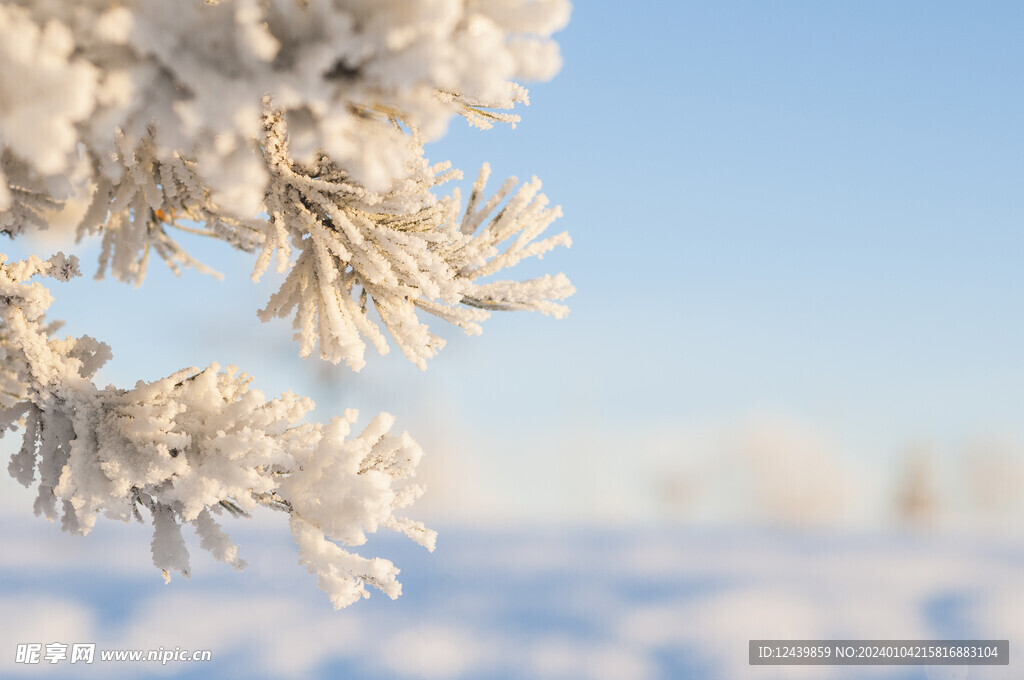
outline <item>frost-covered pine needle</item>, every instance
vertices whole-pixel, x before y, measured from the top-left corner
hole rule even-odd
[[[420,368],[444,345],[422,319],[431,314],[474,335],[493,310],[534,310],[560,318],[574,289],[562,274],[521,281],[493,278],[522,260],[571,243],[567,234],[542,235],[562,211],[549,205],[536,178],[518,187],[512,179],[486,199],[486,164],[464,209],[457,194],[441,197],[436,189],[459,172],[424,158],[424,143],[439,138],[456,115],[480,129],[519,121],[511,107],[530,102],[518,80],[549,79],[562,63],[551,36],[569,20],[567,0],[180,0],[5,0],[0,3],[0,233],[14,239],[47,228],[51,214],[78,207],[78,239],[100,239],[99,272],[140,286],[151,262],[218,275],[187,252],[181,234],[212,238],[254,255],[254,279],[273,266],[284,280],[259,315],[264,320],[291,316],[300,353],[361,369],[367,341],[383,354],[392,340]],[[218,515],[244,516],[259,506],[286,512],[301,560],[338,608],[368,595],[367,584],[395,598],[401,592],[392,563],[344,551],[380,528],[398,531],[432,550],[435,533],[396,512],[412,504],[423,490],[410,482],[423,452],[409,436],[392,434],[393,417],[382,413],[357,432],[355,410],[322,424],[305,422],[313,402],[290,393],[268,400],[234,367],[189,368],[131,389],[99,388],[91,379],[112,354],[98,339],[55,337],[58,324],[43,319],[52,297],[36,276],[66,280],[79,274],[77,258],[61,255],[10,262],[0,254],[0,428],[23,433],[23,443],[8,467],[15,480],[38,491],[34,510],[75,533],[87,534],[101,515],[122,520],[150,518],[153,562],[163,574],[191,572],[182,526],[191,525],[203,550],[241,569],[240,551],[220,528]]]

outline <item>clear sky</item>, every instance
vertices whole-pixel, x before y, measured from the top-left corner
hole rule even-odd
[[[531,104],[517,129],[473,130],[455,120],[447,137],[428,148],[432,161],[451,159],[472,178],[479,163],[490,161],[495,177],[537,175],[566,214],[552,229],[570,231],[575,244],[523,269],[525,275],[565,270],[578,288],[566,321],[522,314],[498,315],[473,339],[444,328],[449,345],[423,374],[398,353],[370,361],[360,376],[297,359],[286,321],[262,326],[254,316],[280,278],[255,286],[247,280],[252,258],[218,246],[192,245],[228,277],[220,284],[190,271],[176,281],[157,263],[142,289],[81,280],[57,287],[53,316],[67,318],[69,333],[91,333],[112,345],[115,359],[102,377],[120,385],[161,377],[186,365],[238,363],[269,394],[289,389],[315,397],[321,419],[348,407],[392,411],[429,452],[423,467],[430,485],[423,512],[447,518],[638,520],[661,516],[740,515],[751,480],[728,481],[758,468],[737,442],[771,440],[761,449],[807,450],[788,463],[815,486],[830,474],[871,508],[850,511],[870,514],[887,500],[900,457],[910,446],[923,446],[947,462],[988,441],[1016,455],[1024,438],[1024,251],[1022,188],[1024,184],[1024,6],[1017,3],[885,2],[829,3],[797,2],[631,3],[592,0],[576,4],[570,26],[558,36],[566,65],[553,82],[531,86]]]

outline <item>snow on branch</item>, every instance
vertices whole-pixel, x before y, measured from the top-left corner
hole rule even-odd
[[[45,226],[44,211],[58,206],[76,189],[92,196],[77,235],[101,234],[100,277],[109,269],[118,280],[141,284],[152,252],[178,273],[183,266],[217,274],[188,254],[173,233],[196,232],[250,252],[259,250],[257,279],[276,249],[279,270],[286,271],[293,244],[298,258],[283,286],[259,315],[264,319],[294,315],[302,357],[319,345],[320,357],[360,369],[367,339],[382,354],[388,345],[377,322],[368,313],[367,300],[404,354],[421,368],[445,343],[417,318],[417,308],[476,334],[490,311],[530,309],[561,317],[567,309],[558,303],[574,291],[565,276],[482,284],[477,280],[570,241],[566,234],[534,241],[561,212],[548,206],[536,179],[524,185],[475,237],[473,232],[510,192],[510,184],[480,211],[473,206],[459,225],[458,195],[439,199],[432,191],[458,173],[424,159],[422,143],[441,134],[454,114],[481,128],[519,118],[505,111],[529,96],[512,78],[549,79],[561,64],[552,36],[569,18],[565,0],[406,0],[384,3],[337,0],[236,0],[221,2],[142,0],[37,3],[19,0],[0,5],[0,67],[20,76],[0,83],[0,99],[9,103],[0,114],[0,171],[8,180],[0,191],[0,227],[10,235]],[[33,81],[68,91],[39,107]],[[86,177],[71,187],[67,175],[84,161]]]
[[[376,193],[351,182],[347,173],[325,156],[303,165],[289,155],[287,121],[282,114],[267,114],[264,149],[271,163],[272,178],[266,202],[269,216],[254,278],[260,277],[277,249],[279,272],[287,268],[292,247],[300,252],[284,283],[259,314],[263,321],[292,314],[301,356],[308,356],[318,342],[322,358],[336,363],[343,360],[356,371],[364,365],[364,336],[383,354],[388,349],[385,337],[368,312],[368,299],[404,354],[422,369],[444,344],[415,314],[418,308],[463,328],[467,334],[477,334],[491,310],[531,309],[562,318],[568,309],[557,302],[575,291],[564,275],[521,282],[476,282],[532,256],[539,257],[556,246],[572,244],[566,233],[536,240],[562,212],[558,207],[550,208],[536,177],[510,196],[516,181],[512,178],[488,201],[480,205],[490,167],[484,165],[461,221],[458,194],[438,200],[432,189],[457,175],[445,164],[431,165],[420,155],[403,180],[386,193]],[[507,197],[508,201],[492,218],[488,218]]]
[[[382,559],[367,559],[344,551],[333,542],[361,546],[369,533],[382,527],[397,530],[432,550],[436,534],[419,523],[394,514],[418,498],[421,488],[404,482],[412,476],[423,452],[409,436],[390,434],[394,419],[388,414],[377,415],[360,434],[351,435],[358,414],[353,409],[324,425],[301,422],[314,404],[289,392],[271,401],[249,386],[251,379],[230,367],[188,368],[153,383],[138,382],[133,389],[99,388],[90,379],[111,354],[107,346],[88,337],[51,340],[41,318],[53,299],[41,283],[27,281],[36,274],[65,279],[78,274],[77,260],[59,254],[45,261],[37,257],[9,264],[0,255],[0,428],[24,430],[23,447],[13,455],[8,470],[23,486],[37,485],[36,513],[61,522],[67,532],[87,534],[100,514],[126,522],[148,511],[153,523],[152,559],[168,580],[171,569],[189,576],[189,555],[180,530],[187,523],[198,533],[200,546],[238,569],[246,565],[214,517],[225,512],[239,516],[262,506],[287,511],[301,559],[338,609],[368,595],[366,583],[394,598],[402,592],[393,563]]]
[[[424,143],[439,138],[457,115],[478,128],[519,121],[512,107],[529,103],[527,90],[516,82],[551,78],[561,65],[553,35],[569,20],[568,0],[1,0],[0,13],[0,233],[15,238],[47,227],[55,213],[82,215],[76,236],[100,238],[99,274],[140,285],[153,253],[176,273],[187,267],[216,274],[185,251],[177,234],[195,233],[255,254],[254,279],[274,264],[285,280],[259,313],[260,319],[292,318],[300,353],[361,369],[367,341],[382,354],[389,351],[385,331],[408,358],[423,369],[444,343],[420,317],[428,313],[476,335],[493,310],[534,310],[560,318],[574,289],[563,274],[519,281],[495,278],[519,262],[571,243],[567,234],[543,235],[562,210],[550,206],[536,178],[519,186],[514,178],[485,198],[489,167],[484,165],[464,210],[457,191],[443,198],[434,192],[459,172],[424,158]],[[91,380],[111,351],[92,337],[54,339],[57,324],[42,320],[52,297],[33,275],[65,279],[78,274],[77,259],[61,256],[10,263],[0,255],[0,430],[21,429],[25,440],[8,468],[17,481],[37,488],[36,512],[86,534],[101,514],[120,520],[152,516],[154,563],[165,572],[190,572],[182,525],[192,525],[202,548],[235,567],[244,564],[215,519],[224,513],[243,515],[260,506],[287,512],[302,561],[339,608],[367,594],[367,583],[394,597],[401,591],[392,563],[348,553],[337,544],[358,545],[379,528],[395,530],[432,549],[435,533],[396,513],[417,499],[421,488],[408,482],[422,453],[411,437],[391,434],[392,418],[382,413],[355,435],[356,411],[319,425],[304,421],[313,403],[289,393],[267,401],[235,368],[191,368],[132,389],[100,388]]]
[[[159,158],[151,135],[129,148],[124,136],[118,135],[121,180],[115,185],[101,175],[93,191],[90,205],[78,227],[79,240],[87,233],[102,233],[102,242],[98,278],[110,267],[118,280],[140,285],[145,275],[150,252],[154,250],[177,275],[183,265],[220,278],[219,274],[191,257],[168,233],[171,229],[221,239],[243,251],[252,251],[260,244],[261,232],[256,219],[239,219],[219,208],[212,200],[210,191],[196,172],[196,163],[175,151],[163,160]],[[203,224],[200,229],[180,224],[185,220]]]
[[[476,124],[487,121],[487,110],[525,101],[525,91],[513,81],[551,78],[562,62],[551,35],[566,24],[570,9],[567,0],[397,0],[389,3],[360,0],[226,0],[222,2],[147,0],[6,0],[0,7],[0,71],[11,76],[0,80],[0,142],[42,177],[60,176],[72,163],[82,144],[95,165],[93,185],[121,182],[125,160],[142,141],[151,138],[156,160],[169,163],[176,152],[196,161],[214,202],[227,213],[245,219],[259,213],[268,174],[257,147],[263,98],[269,96],[296,121],[294,153],[307,161],[320,149],[346,168],[353,180],[375,191],[386,191],[414,158],[401,133],[388,123],[394,115],[429,139],[441,137],[453,115],[464,115]],[[0,192],[0,212],[11,202]]]

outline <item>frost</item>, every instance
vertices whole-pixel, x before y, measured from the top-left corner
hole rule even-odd
[[[75,150],[79,135],[74,125],[84,120],[93,110],[98,68],[82,59],[71,57],[75,47],[75,39],[70,29],[55,16],[40,24],[33,21],[28,11],[18,7],[0,5],[0,103],[0,144],[9,148],[23,159],[29,160],[39,172],[46,174],[58,173],[67,167],[69,155]]]
[[[98,276],[141,285],[154,255],[177,274],[188,268],[219,275],[186,251],[180,234],[200,235],[254,255],[254,280],[273,268],[284,280],[258,315],[263,320],[291,318],[300,353],[361,369],[368,343],[384,354],[392,342],[421,369],[445,344],[423,320],[431,315],[476,335],[494,310],[532,310],[561,318],[574,288],[563,274],[520,281],[496,278],[521,261],[571,243],[567,234],[544,235],[561,213],[540,191],[540,182],[508,180],[488,198],[486,163],[464,208],[458,192],[440,196],[440,187],[462,173],[425,157],[424,144],[441,137],[456,116],[481,129],[520,121],[513,109],[530,101],[519,80],[551,78],[562,62],[552,34],[566,25],[570,4],[562,0],[8,0],[0,4],[0,233],[15,239],[75,219],[78,239],[100,240]],[[203,549],[238,569],[246,564],[216,519],[265,507],[287,513],[302,561],[338,608],[366,596],[370,585],[395,598],[401,591],[394,564],[344,551],[382,528],[399,532],[432,551],[436,534],[402,513],[424,492],[412,479],[423,452],[410,436],[392,433],[393,417],[380,413],[359,430],[355,410],[322,424],[306,421],[313,402],[290,393],[268,400],[234,367],[189,368],[129,389],[98,387],[92,378],[113,353],[91,336],[56,338],[57,324],[43,320],[53,297],[35,275],[66,281],[80,274],[75,256],[9,262],[0,254],[0,429],[21,431],[24,441],[7,468],[17,482],[36,489],[35,511],[74,533],[87,534],[101,515],[125,521],[151,516],[153,563],[166,575],[191,569],[182,526],[191,524]]]
[[[557,46],[549,37],[568,22],[569,5],[561,0],[495,0],[462,4],[448,0],[406,0],[384,3],[332,0],[247,0],[169,3],[156,0],[31,3],[26,1],[4,7],[0,23],[25,36],[3,48],[19,70],[11,86],[38,81],[54,85],[40,104],[47,115],[24,117],[36,127],[18,128],[17,138],[46,149],[7,143],[0,170],[9,179],[0,195],[0,228],[12,235],[45,226],[44,213],[62,205],[72,188],[53,185],[73,149],[82,148],[93,199],[78,228],[79,239],[98,233],[102,243],[98,277],[109,271],[119,280],[141,285],[153,253],[176,273],[187,267],[218,275],[186,252],[174,234],[193,231],[259,255],[254,276],[258,278],[276,252],[277,269],[290,275],[260,315],[264,320],[292,315],[302,357],[318,346],[321,358],[361,368],[367,339],[382,354],[388,347],[377,317],[406,356],[421,368],[445,343],[416,316],[419,309],[476,334],[491,310],[534,309],[560,317],[566,308],[556,303],[574,291],[566,281],[548,279],[481,289],[475,281],[570,240],[564,235],[533,242],[561,212],[548,206],[536,179],[526,184],[474,239],[473,232],[508,192],[508,186],[479,213],[471,211],[482,180],[461,223],[458,194],[438,199],[435,189],[460,173],[423,157],[423,144],[441,135],[455,114],[480,128],[519,120],[507,110],[529,98],[513,78],[549,79],[561,65]],[[15,112],[37,100],[32,91],[10,91]]]
[[[61,171],[78,141],[91,150],[98,174],[113,182],[120,181],[123,152],[116,133],[123,134],[131,146],[154,133],[160,160],[167,161],[175,150],[202,161],[204,182],[221,208],[241,219],[258,213],[265,167],[252,157],[265,96],[270,96],[284,112],[305,116],[309,121],[303,161],[322,148],[358,182],[375,191],[384,192],[414,157],[388,122],[393,115],[433,140],[443,134],[452,116],[474,106],[503,107],[520,99],[515,79],[550,78],[560,66],[560,56],[549,35],[566,24],[569,10],[565,0],[509,0],[463,3],[440,0],[369,2],[362,0],[239,0],[210,3],[202,0],[50,1],[17,0],[0,7],[0,97],[9,113],[0,115],[0,139],[43,175]]]
[[[324,155],[311,164],[298,164],[288,155],[286,119],[279,115],[267,115],[264,147],[272,165],[272,180],[268,194],[265,239],[254,277],[260,276],[277,248],[279,268],[284,268],[294,243],[300,254],[281,288],[259,314],[263,320],[295,314],[293,323],[302,356],[308,356],[318,341],[322,358],[336,363],[343,360],[356,371],[364,365],[365,336],[382,354],[388,350],[385,338],[368,311],[367,300],[372,301],[381,320],[406,356],[422,369],[444,344],[416,315],[417,308],[461,327],[468,334],[478,334],[491,309],[534,309],[559,317],[567,312],[563,305],[553,303],[575,292],[565,277],[480,285],[477,280],[512,266],[528,256],[540,256],[555,246],[572,244],[566,233],[535,241],[561,213],[560,207],[550,208],[536,178],[521,187],[489,222],[487,218],[512,191],[516,180],[509,180],[491,199],[480,205],[490,167],[484,165],[462,218],[458,219],[458,197],[438,200],[431,190],[456,174],[444,164],[432,166],[420,156],[402,181],[387,193],[377,194],[348,181],[346,173]]]
[[[110,355],[108,347],[88,337],[53,340],[40,321],[52,298],[40,284],[27,282],[33,275],[67,276],[77,270],[77,259],[59,254],[45,261],[36,258],[0,266],[0,319],[4,330],[1,372],[8,400],[0,416],[0,428],[24,428],[23,446],[12,458],[9,471],[25,487],[37,483],[37,511],[74,533],[88,534],[100,513],[125,522],[150,512],[154,526],[152,560],[168,579],[171,571],[190,575],[188,552],[180,528],[191,523],[200,537],[200,546],[238,569],[246,563],[212,516],[227,512],[238,516],[262,506],[287,512],[303,559],[336,605],[351,603],[353,593],[368,595],[361,585],[368,582],[394,598],[400,591],[394,566],[384,560],[367,560],[339,549],[332,540],[355,546],[365,542],[365,533],[384,527],[404,532],[432,550],[435,533],[395,514],[420,493],[403,482],[412,476],[423,452],[407,434],[391,435],[393,416],[377,415],[358,436],[349,437],[356,411],[325,425],[301,422],[314,404],[291,393],[271,400],[249,387],[250,378],[230,368],[187,369],[152,383],[139,382],[133,389],[98,388],[90,378]]]

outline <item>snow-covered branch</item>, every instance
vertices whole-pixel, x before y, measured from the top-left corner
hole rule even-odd
[[[171,162],[176,151],[196,160],[217,205],[240,218],[259,213],[268,174],[257,148],[264,97],[270,96],[293,120],[294,152],[303,161],[322,149],[356,181],[375,191],[386,191],[416,156],[388,119],[395,115],[431,140],[442,135],[453,115],[466,114],[479,121],[487,108],[506,107],[526,97],[514,80],[549,79],[561,66],[557,46],[549,37],[569,19],[566,0],[236,0],[223,2],[146,0],[8,0],[0,6],[0,69],[10,76],[0,80],[0,142],[42,176],[59,176],[73,164],[81,143],[96,166],[94,184],[119,184],[134,149],[150,139],[157,161]],[[10,203],[0,195],[0,211]]]
[[[92,194],[78,234],[101,233],[100,276],[109,268],[119,280],[141,283],[153,251],[177,272],[182,265],[213,272],[192,258],[173,237],[174,231],[199,231],[246,251],[260,250],[256,278],[278,250],[278,270],[287,271],[292,241],[300,252],[288,279],[260,315],[264,319],[296,313],[295,325],[303,357],[319,342],[321,357],[357,369],[363,365],[364,337],[383,353],[388,343],[365,309],[367,296],[402,351],[420,367],[444,344],[416,317],[416,307],[477,334],[489,310],[535,309],[561,317],[566,308],[553,302],[574,292],[564,276],[480,285],[475,281],[570,240],[564,235],[532,242],[561,212],[549,207],[536,179],[525,185],[476,237],[474,232],[509,192],[509,184],[479,212],[474,209],[488,171],[485,166],[464,219],[458,224],[459,197],[437,198],[434,189],[459,173],[423,158],[423,142],[442,133],[452,115],[462,115],[480,128],[519,117],[499,110],[528,100],[526,90],[510,79],[550,77],[560,65],[556,46],[548,37],[567,20],[568,5],[560,0],[345,2],[341,0],[239,0],[219,3],[91,2],[8,3],[0,6],[0,30],[12,38],[0,52],[20,78],[0,84],[0,98],[10,102],[10,114],[0,117],[0,143],[7,146],[0,168],[8,177],[7,199],[0,195],[0,225],[11,235],[46,224],[42,214],[73,194],[68,179],[73,168],[80,175],[78,191]],[[33,79],[69,90],[45,104],[45,116],[26,108],[34,92],[24,90]],[[503,253],[502,242],[515,236]]]
[[[365,335],[382,354],[388,350],[384,336],[367,311],[367,299],[372,300],[379,316],[405,355],[422,369],[445,343],[417,318],[417,307],[478,335],[491,309],[535,309],[561,318],[568,310],[556,302],[575,292],[563,275],[522,282],[476,283],[479,279],[571,241],[566,233],[535,241],[562,210],[549,207],[536,178],[522,187],[492,219],[486,219],[511,192],[516,182],[510,179],[492,199],[480,205],[489,168],[484,165],[462,220],[458,219],[459,197],[437,199],[432,189],[456,175],[445,164],[431,165],[420,155],[403,180],[386,193],[375,193],[349,181],[346,173],[324,155],[308,165],[297,163],[289,156],[287,125],[284,115],[267,114],[264,148],[274,172],[266,200],[268,213],[263,248],[253,277],[260,277],[277,248],[279,270],[286,270],[293,244],[300,253],[284,284],[259,314],[263,320],[295,314],[294,325],[302,356],[308,356],[318,340],[322,358],[335,362],[343,360],[356,371],[364,364]]]
[[[45,228],[58,210],[82,214],[76,236],[100,238],[99,272],[139,285],[154,253],[177,273],[184,267],[215,273],[184,250],[177,234],[198,233],[254,255],[257,280],[273,263],[285,280],[258,315],[264,320],[292,317],[301,356],[312,354],[360,370],[367,340],[381,353],[388,351],[385,329],[406,356],[421,368],[444,345],[420,317],[429,313],[476,335],[493,310],[534,310],[560,318],[574,289],[563,274],[522,281],[494,279],[522,260],[571,243],[567,234],[543,235],[562,210],[550,206],[536,177],[517,188],[514,177],[487,199],[485,164],[464,210],[458,192],[439,197],[438,187],[461,173],[424,157],[424,144],[441,136],[457,115],[479,128],[520,120],[512,107],[529,103],[527,91],[515,81],[548,79],[561,67],[553,36],[569,19],[565,0],[0,0],[0,232],[14,238]],[[110,356],[109,347],[89,337],[54,339],[56,325],[42,320],[51,295],[33,276],[70,277],[78,273],[77,259],[60,256],[9,263],[0,254],[0,428],[23,428],[25,444],[12,458],[10,474],[38,491],[36,510],[73,532],[88,533],[100,513],[124,521],[149,511],[154,525],[153,562],[165,572],[190,570],[181,526],[192,524],[203,548],[236,567],[243,563],[214,518],[263,506],[287,512],[301,559],[339,607],[366,595],[365,583],[396,597],[400,589],[392,563],[351,554],[335,544],[360,545],[368,532],[388,527],[432,548],[435,535],[417,522],[394,514],[418,498],[420,487],[408,484],[422,453],[411,437],[391,435],[392,418],[383,413],[354,435],[355,410],[322,425],[304,421],[313,404],[290,393],[269,401],[232,368],[192,368],[127,390],[96,386],[91,377]]]
[[[189,555],[180,531],[183,524],[193,525],[203,548],[239,569],[245,564],[214,518],[223,512],[248,513],[261,505],[287,511],[301,558],[338,608],[368,595],[364,584],[371,584],[394,598],[402,591],[391,562],[348,554],[331,541],[358,546],[366,541],[365,533],[383,527],[401,531],[432,550],[436,535],[421,524],[393,514],[416,500],[421,488],[407,484],[423,452],[408,435],[390,435],[393,416],[378,414],[361,433],[350,437],[357,414],[353,409],[324,425],[301,422],[314,404],[289,392],[271,401],[249,386],[250,378],[231,367],[223,371],[215,364],[203,370],[188,368],[153,383],[140,382],[132,389],[98,388],[90,379],[111,354],[107,346],[88,337],[52,340],[40,322],[52,299],[42,284],[26,282],[38,273],[64,279],[77,273],[77,260],[59,255],[45,261],[35,257],[8,265],[0,258],[0,375],[3,391],[0,429],[24,429],[23,446],[11,459],[9,471],[23,486],[37,485],[36,511],[73,533],[88,534],[100,513],[117,520],[141,519],[140,509],[148,511],[154,524],[153,561],[169,579],[170,569],[189,576]]]

